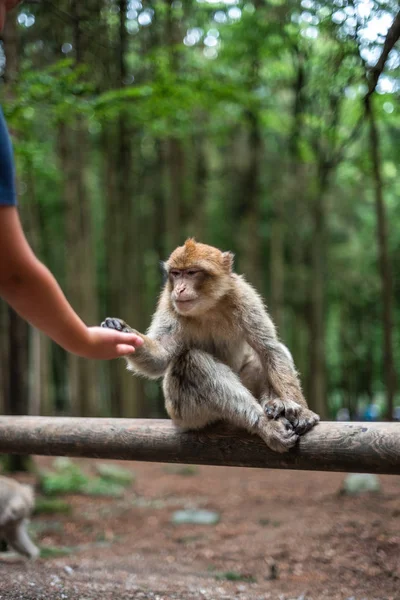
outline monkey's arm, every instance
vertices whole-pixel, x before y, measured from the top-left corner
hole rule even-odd
[[[161,317],[156,312],[151,325],[146,335],[143,334],[133,329],[122,320],[115,318],[108,318],[102,323],[102,327],[135,333],[143,339],[143,345],[136,349],[134,354],[126,356],[127,365],[129,370],[152,379],[157,379],[164,375],[171,360],[176,354],[178,346],[174,332],[174,322]]]
[[[270,386],[274,393],[281,398],[289,398],[304,406],[308,406],[302,393],[299,378],[292,359],[289,352],[286,348],[277,338],[274,325],[263,307],[261,306],[256,308],[252,308],[245,321],[245,328],[246,340],[249,344],[257,353],[260,359],[266,375],[266,391]]]
[[[242,326],[247,343],[253,348],[260,358],[265,374],[265,379],[261,401],[267,415],[274,419],[283,414],[295,426],[297,433],[303,433],[312,427],[320,419],[317,415],[309,410],[301,389],[300,380],[291,355],[289,351],[277,338],[275,327],[266,310],[261,299],[250,286],[243,299]]]
[[[159,335],[155,340],[147,335],[139,334],[145,342],[140,349],[133,354],[126,357],[128,369],[140,374],[142,374],[152,379],[156,379],[162,377],[165,373],[170,362],[174,355],[175,343],[173,337],[168,335]]]

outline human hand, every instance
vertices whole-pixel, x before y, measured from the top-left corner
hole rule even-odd
[[[134,333],[128,333],[100,327],[88,327],[88,340],[87,347],[82,350],[81,355],[87,358],[108,360],[124,356],[135,352],[135,348],[139,348],[143,343],[143,339],[138,335]]]

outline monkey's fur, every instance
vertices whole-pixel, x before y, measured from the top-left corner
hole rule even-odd
[[[177,425],[186,429],[197,429],[222,419],[259,435],[272,450],[285,452],[296,443],[298,436],[312,428],[319,420],[319,416],[308,409],[290,352],[277,338],[276,331],[260,296],[244,278],[233,272],[233,254],[190,240],[174,251],[164,265],[167,279],[159,300],[158,306],[146,335],[137,332],[145,342],[126,358],[128,369],[152,379],[163,377],[163,388],[167,412]],[[107,318],[101,326],[126,331],[135,331],[119,319]]]
[[[28,519],[34,507],[34,496],[32,488],[27,485],[23,485],[12,479],[0,476],[0,538],[6,541],[9,546],[19,553],[30,558],[35,558],[41,553],[31,540],[26,529]]]

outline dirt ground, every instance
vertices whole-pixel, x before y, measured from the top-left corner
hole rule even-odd
[[[39,559],[35,562],[11,560],[0,554],[0,599],[107,600],[111,599],[196,600],[232,599],[245,600],[313,600],[324,599],[379,600],[400,599],[400,477],[381,476],[382,492],[351,497],[339,493],[345,475],[339,474],[212,467],[192,467],[139,463],[123,463],[124,467],[133,471],[137,478],[120,499],[66,495],[72,507],[71,515],[39,515],[32,518],[32,533],[40,547],[63,547],[67,554]],[[215,525],[172,525],[171,514],[181,508],[211,509],[220,512],[220,521]],[[79,460],[86,470],[94,470],[95,460]],[[40,466],[48,466],[52,460],[41,458],[36,460]]]

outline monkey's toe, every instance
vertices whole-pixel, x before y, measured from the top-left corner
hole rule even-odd
[[[320,419],[318,415],[309,409],[305,409],[300,413],[299,418],[297,424],[293,426],[295,430],[298,435],[302,435],[310,430],[318,423]]]
[[[279,399],[268,399],[263,402],[263,406],[266,416],[270,419],[277,419],[284,411],[284,407],[283,402]]]
[[[274,438],[269,440],[268,445],[270,448],[276,452],[282,453],[287,452],[293,447],[295,446],[298,440],[299,436],[294,434],[289,437],[284,439],[280,438]]]
[[[281,417],[279,420],[287,432],[294,432],[294,428],[292,424],[289,420],[284,417]]]
[[[130,327],[122,320],[117,318],[107,318],[101,323],[101,327],[112,329],[123,332],[129,333],[132,331]]]
[[[277,419],[284,415],[290,422],[293,426],[297,421],[298,416],[301,410],[301,406],[294,401],[290,400],[283,400],[276,398],[274,399],[268,399],[263,403],[263,407],[267,417],[271,419]]]

